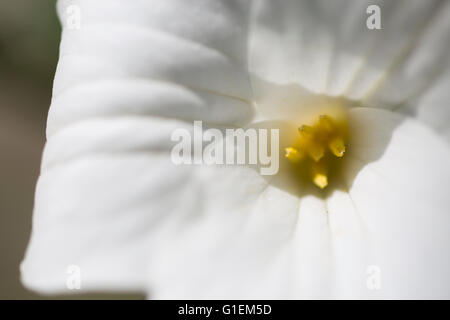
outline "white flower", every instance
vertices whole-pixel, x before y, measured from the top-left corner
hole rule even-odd
[[[450,153],[449,60],[450,1],[287,1],[79,0],[57,3],[63,29],[60,59],[56,74],[41,175],[37,186],[32,236],[21,268],[25,286],[44,293],[66,292],[67,266],[79,266],[82,290],[143,290],[152,298],[450,298]],[[333,181],[337,186],[321,191],[309,182],[293,180],[288,169],[268,178],[246,167],[174,166],[170,160],[170,134],[175,128],[190,127],[194,120],[225,126],[248,126],[260,121],[293,119],[292,113],[321,104],[324,100],[333,102],[342,101],[349,107],[348,124],[351,129],[344,171]],[[377,3],[381,9],[382,30],[366,29],[367,6]],[[79,29],[67,26],[70,5],[79,6]],[[370,286],[372,265],[377,270],[378,286]]]

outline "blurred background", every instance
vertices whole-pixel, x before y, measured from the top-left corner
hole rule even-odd
[[[52,84],[58,58],[58,49],[61,29],[56,13],[56,0],[0,0],[0,180],[0,299],[44,299],[51,298],[112,299],[119,298],[134,299],[144,297],[139,294],[127,294],[97,293],[68,296],[41,296],[25,289],[20,282],[19,265],[23,257],[30,235],[35,186],[39,173],[42,150],[45,142],[45,125],[51,98]]]
[[[39,296],[24,289],[19,280],[19,266],[29,239],[35,185],[39,172],[41,154],[45,140],[45,124],[51,97],[52,83],[57,61],[60,26],[56,15],[55,0],[1,0],[0,5],[0,179],[0,299],[22,299],[39,298]]]

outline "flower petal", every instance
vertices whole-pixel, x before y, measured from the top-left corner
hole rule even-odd
[[[393,113],[374,109],[361,108],[352,110],[351,120],[358,133],[351,145],[352,153],[347,154],[355,171],[348,170],[346,176],[347,184],[351,186],[349,193],[367,230],[367,236],[370,240],[371,264],[379,266],[382,277],[382,287],[379,293],[385,298],[450,298],[449,282],[450,278],[450,223],[448,189],[450,181],[450,170],[448,164],[450,157],[450,149],[445,141],[417,121],[399,116]],[[359,170],[363,163],[368,163]]]
[[[327,198],[292,181],[285,170],[271,180],[265,179],[254,169],[237,167],[176,167],[169,160],[170,134],[176,127],[189,129],[186,122],[198,118],[213,123],[240,125],[251,118],[251,91],[248,83],[245,58],[247,6],[239,2],[199,2],[187,5],[184,0],[133,3],[126,1],[60,1],[60,16],[64,18],[66,5],[74,3],[82,7],[84,28],[64,31],[48,128],[48,140],[43,160],[43,170],[37,186],[32,238],[22,266],[23,281],[29,288],[49,292],[66,290],[67,266],[76,265],[81,268],[82,288],[88,290],[115,289],[144,290],[153,298],[288,298],[449,297],[449,203],[445,188],[450,181],[448,145],[432,132],[417,122],[382,110],[363,108],[352,109],[350,122],[358,133],[350,144],[348,156],[349,165],[344,175],[347,187],[337,189]],[[252,51],[250,65],[257,76],[279,84],[296,82],[310,92],[321,93],[331,84],[323,80],[329,66],[322,61],[332,57],[329,42],[335,35],[320,32],[336,30],[337,19],[325,19],[329,24],[317,25],[316,6],[306,2],[292,2],[282,13],[291,19],[275,17],[268,2],[254,11],[263,37],[251,39],[253,48],[273,42],[274,52]],[[288,33],[278,41],[279,30],[296,30],[295,9],[299,5],[302,23],[309,23],[299,48],[295,40],[298,33]],[[381,291],[368,290],[366,269],[369,265],[379,266],[382,278]],[[361,84],[371,84],[385,69],[376,67]],[[331,13],[319,2],[317,9],[327,18]],[[360,54],[350,58],[353,67],[362,63]],[[299,61],[301,66],[293,68],[286,61]],[[431,13],[426,9],[418,21],[423,21]],[[281,47],[292,40],[295,47]],[[400,18],[400,26],[411,26]],[[357,48],[362,51],[370,41]],[[359,16],[348,24],[364,19]]]
[[[198,184],[195,167],[176,167],[170,159],[171,133],[178,128],[193,129],[189,124],[193,119],[224,125],[239,125],[248,122],[252,117],[251,95],[245,59],[247,5],[238,1],[200,1],[188,5],[185,1],[167,0],[147,2],[131,2],[126,0],[58,1],[58,9],[63,28],[60,58],[55,79],[53,99],[49,114],[47,142],[44,153],[41,174],[37,187],[31,239],[21,269],[23,282],[28,288],[48,293],[66,291],[67,271],[72,264],[80,267],[82,290],[116,289],[123,290],[144,289],[151,254],[165,225],[175,218],[182,220],[184,215],[193,215],[201,211],[203,184]],[[80,9],[80,29],[72,28],[66,23],[71,14],[70,5]]]
[[[300,1],[290,0],[278,3],[268,0],[260,0],[254,5],[250,23],[249,67],[253,75],[252,84],[257,102],[264,100],[268,83],[273,83],[274,87],[282,85],[297,85],[301,95],[312,95],[343,96],[361,106],[383,108],[417,116],[447,135],[448,128],[444,124],[449,118],[449,108],[443,107],[448,99],[448,75],[450,71],[448,46],[450,42],[448,35],[450,30],[450,3],[446,1],[401,0],[397,1],[356,1],[350,0],[326,1]],[[370,5],[379,5],[381,12],[381,30],[369,30],[365,23],[369,15],[366,10]]]
[[[205,180],[222,182],[210,186],[205,194],[205,211],[209,214],[188,225],[184,224],[161,245],[149,273],[149,295],[156,298],[406,298],[448,298],[450,294],[448,285],[450,261],[450,217],[448,213],[449,203],[446,186],[450,183],[450,171],[447,164],[450,157],[450,150],[442,139],[417,121],[386,111],[367,108],[355,108],[351,113],[352,130],[358,133],[349,145],[348,166],[344,172],[346,185],[333,191],[327,198],[313,190],[295,184],[281,188],[274,180],[289,181],[285,171],[265,183],[250,171],[220,173],[216,169],[205,176]],[[380,270],[380,287],[370,285],[372,267]],[[251,193],[245,197],[245,190]]]

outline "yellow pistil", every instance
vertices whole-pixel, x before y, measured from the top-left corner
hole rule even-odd
[[[328,173],[333,157],[342,158],[347,150],[345,145],[347,128],[346,127],[346,121],[340,118],[338,121],[327,115],[320,115],[317,121],[311,125],[302,125],[298,128],[299,136],[295,145],[285,149],[285,157],[293,163],[299,164],[303,167],[309,170],[312,181],[319,188],[324,189],[328,184]]]

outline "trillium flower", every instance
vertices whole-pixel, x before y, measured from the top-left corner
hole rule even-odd
[[[79,0],[57,2],[63,30],[59,58],[47,128],[47,139],[36,196],[31,239],[21,269],[23,282],[28,288],[45,293],[68,292],[68,266],[78,266],[81,290],[140,290],[152,298],[450,298],[450,155],[449,60],[450,3],[446,1],[285,1]],[[280,171],[274,176],[262,176],[258,171],[246,166],[174,165],[170,159],[171,133],[177,128],[190,128],[196,119],[213,128],[278,127],[281,131]],[[300,145],[290,142],[310,132],[321,135],[320,119],[330,119],[338,138]],[[375,4],[381,8],[381,29],[370,30],[366,25],[368,6]],[[345,110],[340,125],[330,110]],[[296,176],[297,167],[306,168],[307,178]],[[73,15],[78,13],[79,25],[73,24]],[[302,121],[308,113],[315,122]]]

